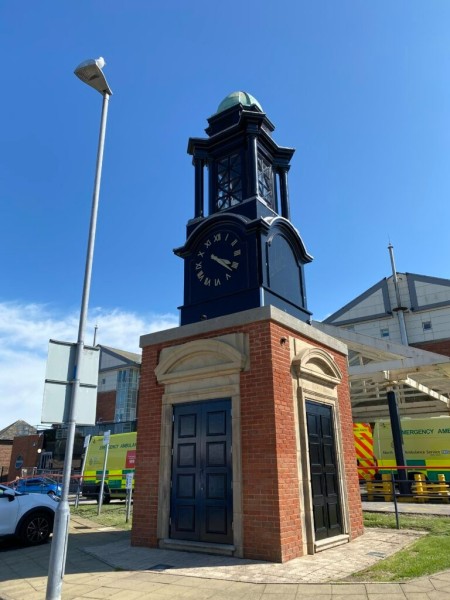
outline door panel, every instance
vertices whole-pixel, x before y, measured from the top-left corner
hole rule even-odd
[[[206,541],[220,543],[232,543],[232,515],[231,424],[231,402],[226,400],[180,405],[174,407],[174,421],[170,534],[172,538],[196,541]]]
[[[306,412],[310,461],[311,481],[315,535],[316,540],[324,539],[342,533],[342,522],[340,506],[337,463],[334,438],[333,417],[332,408],[327,405],[306,401]]]

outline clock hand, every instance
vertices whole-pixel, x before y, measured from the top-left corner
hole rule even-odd
[[[214,255],[210,255],[212,256],[210,257],[214,259],[212,260],[216,260],[223,264],[231,265],[231,261],[227,259],[220,258]]]
[[[232,262],[227,259],[224,259],[220,258],[213,254],[211,254],[210,258],[227,269],[231,271],[232,271],[232,268],[228,265]]]

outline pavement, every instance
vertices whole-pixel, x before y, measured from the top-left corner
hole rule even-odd
[[[364,535],[350,543],[309,556],[296,559],[280,564],[203,554],[135,547],[130,546],[130,532],[101,526],[78,517],[72,517],[70,525],[66,571],[62,587],[62,600],[70,600],[116,598],[130,600],[198,600],[297,600],[301,599],[332,600],[450,600],[450,570],[407,582],[391,583],[347,582],[348,577],[413,543],[422,534],[404,529],[396,530],[366,529]],[[47,575],[51,544],[26,548],[3,541],[0,545],[0,600],[44,600],[46,595]],[[399,505],[400,521],[403,513],[439,514],[450,517],[450,505],[406,505]],[[393,506],[389,503],[363,503],[363,510],[393,512]]]

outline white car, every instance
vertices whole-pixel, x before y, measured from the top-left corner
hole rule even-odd
[[[0,485],[0,537],[9,536],[15,536],[23,543],[30,545],[36,545],[46,542],[52,532],[55,513],[59,500],[54,496],[35,494],[21,493],[4,485]]]

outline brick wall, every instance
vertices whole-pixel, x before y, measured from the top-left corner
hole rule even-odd
[[[286,331],[267,321],[249,325],[246,329],[249,335],[251,371],[241,374],[241,402],[244,534],[244,555],[249,558],[282,562],[301,555],[302,550],[296,439],[292,382],[290,367],[289,344],[281,345],[280,338],[286,335]]]
[[[412,346],[431,352],[441,354],[446,356],[450,356],[450,339],[443,339],[441,340],[412,344]]]
[[[135,479],[136,483],[133,495],[133,517],[132,544],[153,547],[157,546],[156,530],[157,526],[159,466],[160,458],[160,435],[163,386],[158,385],[154,371],[162,346],[151,346],[143,349],[141,370],[138,415],[138,427],[137,438]]]
[[[20,476],[23,468],[32,470],[33,467],[37,467],[39,459],[38,449],[42,449],[43,441],[43,436],[36,434],[34,435],[15,437],[13,442],[9,471],[9,480],[13,480],[16,476]],[[15,465],[16,461],[20,455],[23,459],[23,465],[17,469]]]
[[[10,463],[11,458],[12,442],[8,440],[0,440],[0,480],[8,480],[8,474]]]
[[[96,420],[106,422],[114,422],[115,418],[116,390],[105,392],[98,393],[97,397]]]

